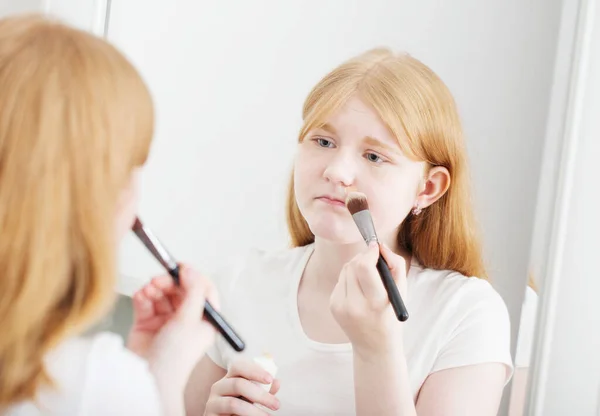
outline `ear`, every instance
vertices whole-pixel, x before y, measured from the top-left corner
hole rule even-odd
[[[424,188],[417,196],[416,203],[421,210],[433,204],[446,193],[450,185],[451,180],[449,171],[444,167],[438,166],[430,169],[427,174],[425,179]]]

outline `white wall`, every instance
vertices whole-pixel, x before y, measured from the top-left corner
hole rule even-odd
[[[559,177],[559,202],[550,235],[553,244],[551,245],[547,280],[540,312],[541,333],[535,353],[534,394],[528,415],[559,416],[563,415],[600,416],[600,303],[598,299],[600,284],[598,277],[598,240],[600,233],[600,197],[598,193],[598,161],[600,157],[600,21],[600,5],[593,1],[580,1],[584,5],[581,19],[583,30],[579,33],[584,42],[580,52],[574,58],[582,57],[581,65],[576,64],[570,97],[566,127],[566,146],[562,149],[562,164]]]
[[[101,36],[105,34],[105,25],[107,13],[111,0],[42,0],[44,12],[50,15],[58,17],[70,24]],[[122,2],[128,0],[118,0]]]
[[[0,0],[0,18],[11,14],[19,13],[38,12],[42,11],[42,2],[45,0]]]
[[[12,14],[35,12],[44,13],[59,18],[67,23],[99,35],[103,35],[105,31],[105,19],[109,5],[111,0],[0,0],[0,17]]]

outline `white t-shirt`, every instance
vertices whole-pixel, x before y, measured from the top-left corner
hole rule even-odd
[[[298,288],[305,267],[314,249],[313,245],[272,253],[254,252],[240,261],[233,261],[227,272],[213,277],[220,291],[223,316],[227,318],[246,342],[247,349],[242,353],[252,358],[266,352],[272,355],[278,368],[277,378],[282,382],[277,396],[282,405],[277,415],[355,415],[352,349],[350,344],[325,344],[309,339],[302,328],[298,312],[297,301]],[[404,339],[411,391],[415,398],[428,375],[439,370],[475,364],[496,362],[506,365],[506,382],[512,374],[512,362],[510,352],[510,323],[507,308],[502,299],[487,281],[476,278],[468,278],[456,272],[425,269],[415,262],[411,265],[407,278],[409,297],[405,301],[410,317],[405,323]],[[225,369],[238,354],[219,336],[208,355],[218,365]]]
[[[147,362],[125,348],[120,337],[111,333],[101,333],[89,338],[72,338],[64,342],[46,357],[47,368],[51,377],[55,380],[58,390],[46,388],[38,394],[38,403],[26,402],[16,405],[9,409],[7,415],[14,416],[58,415],[63,416],[108,416],[127,415],[154,416],[162,414],[160,399],[153,375],[149,371]]]

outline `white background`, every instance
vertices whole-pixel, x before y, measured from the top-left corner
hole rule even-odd
[[[38,11],[41,9],[43,0],[0,0],[0,16],[3,16],[15,13],[19,13],[28,12]]]

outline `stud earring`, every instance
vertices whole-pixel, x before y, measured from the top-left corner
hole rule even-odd
[[[422,210],[417,202],[415,207],[413,208],[412,213],[413,215],[418,216],[422,211]]]

